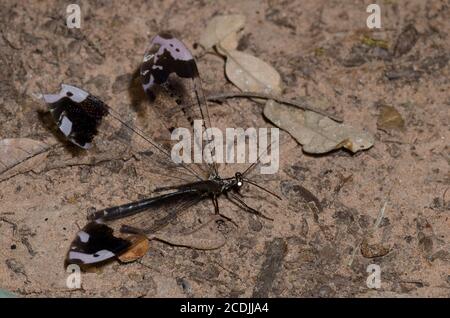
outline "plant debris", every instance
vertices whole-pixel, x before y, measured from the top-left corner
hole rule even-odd
[[[207,50],[220,43],[228,48],[227,44],[222,43],[225,39],[225,43],[229,43],[230,39],[232,41],[233,37],[240,30],[244,27],[246,19],[244,15],[238,14],[231,15],[227,15],[217,16],[212,19],[211,20],[202,34],[199,43]],[[234,48],[237,47],[237,40],[236,45]]]
[[[227,51],[227,59],[225,68],[228,79],[242,91],[250,91],[266,93],[281,94],[281,78],[278,72],[270,65],[260,59],[249,54],[234,50],[235,51]]]
[[[380,243],[369,244],[367,240],[368,239],[364,239],[360,246],[361,253],[364,257],[369,258],[381,257],[384,256],[390,252],[390,247],[384,245]]]
[[[399,130],[403,131],[405,128],[405,124],[404,120],[399,112],[395,108],[391,106],[384,105],[380,107],[380,112],[378,116],[377,125],[378,129],[387,131],[390,130]]]
[[[361,43],[371,47],[377,47],[382,48],[387,50],[389,47],[388,43],[384,40],[376,39],[370,37],[366,35],[365,34],[361,40]]]
[[[366,132],[358,130],[346,124],[340,124],[328,118],[310,111],[305,111],[282,105],[273,101],[268,101],[264,109],[264,115],[277,126],[285,130],[301,144],[303,145],[303,150],[308,153],[320,154],[341,148],[345,148],[354,153],[370,148],[374,142],[373,136]]]

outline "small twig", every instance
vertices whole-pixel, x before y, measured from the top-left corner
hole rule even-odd
[[[381,223],[382,219],[383,220],[385,212],[387,206],[388,200],[386,200],[383,205],[383,206],[380,210],[379,215],[374,225],[373,230],[374,231],[378,228]]]
[[[410,143],[396,140],[384,139],[379,140],[384,143],[388,143],[401,144],[408,144]]]
[[[59,289],[35,290],[27,291],[19,289],[14,291],[14,293],[21,296],[40,295],[44,295],[48,297],[50,295],[54,295],[54,293],[67,293],[82,292],[86,292],[86,291],[81,285],[81,288],[67,289],[57,288]]]
[[[7,44],[13,49],[16,50],[20,50],[21,48],[16,46],[12,43],[11,42],[6,36],[3,32],[1,32],[2,36],[2,37]]]
[[[445,209],[446,207],[446,195],[449,188],[446,188],[446,189],[443,194],[442,196],[443,206]]]
[[[344,177],[341,173],[340,175],[340,179],[338,185],[335,187],[334,192],[334,197],[336,197],[347,182],[351,181],[353,177],[353,174],[348,175],[350,176]]]
[[[406,284],[413,284],[417,286],[418,287],[430,286],[429,285],[428,283],[421,282],[423,281],[417,281],[419,280],[415,281],[414,280],[410,281],[401,281],[403,280],[399,281],[398,282]]]
[[[27,237],[22,237],[21,240],[22,244],[27,248],[29,254],[33,257],[37,254],[36,253],[33,248],[29,241],[28,241]]]
[[[388,193],[387,198],[384,203],[375,222],[373,227],[368,229],[363,235],[361,239],[355,244],[353,252],[347,265],[350,267],[352,264],[356,255],[357,250],[359,250],[361,245],[367,237],[369,237],[374,233],[381,223],[384,217],[386,208],[389,201],[389,198],[392,190],[392,186]]]
[[[354,247],[352,254],[348,263],[347,264],[348,267],[351,267],[352,265],[357,252],[359,250],[363,240],[362,238]]]
[[[29,153],[29,156],[11,165],[7,165],[0,161],[0,165],[1,164],[7,168],[1,171],[0,170],[0,175],[2,175],[12,169],[28,160],[29,160],[37,156],[46,152],[48,152],[54,148],[60,147],[59,146],[59,145],[55,143],[56,144],[46,144],[48,147],[41,149],[41,150],[34,153]],[[18,149],[28,153],[25,149],[20,148]]]
[[[243,282],[243,281],[240,276],[231,270],[225,267],[218,262],[214,260],[212,262],[230,274],[236,278],[240,281]]]
[[[13,232],[13,234],[14,236],[17,231],[17,227],[18,228],[17,224],[12,221],[8,220],[7,218],[1,217],[0,216],[0,221],[7,223],[7,224],[11,225]]]
[[[94,50],[98,55],[104,59],[105,57],[105,53],[101,52],[101,51],[93,41],[92,41],[84,35],[82,39],[86,41],[88,46]]]
[[[270,100],[274,100],[280,103],[296,107],[300,109],[305,110],[311,111],[316,113],[330,118],[337,122],[342,122],[344,120],[334,115],[329,114],[323,111],[316,109],[311,106],[304,100],[292,100],[284,98],[283,97],[270,94],[254,92],[232,92],[230,93],[225,93],[215,94],[207,96],[207,101],[220,101],[229,98],[243,97],[256,98],[260,98]]]

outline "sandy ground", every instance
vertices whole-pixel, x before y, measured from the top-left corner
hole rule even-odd
[[[226,244],[219,249],[207,251],[152,242],[150,252],[139,261],[129,264],[111,263],[98,270],[82,274],[82,290],[68,290],[63,260],[74,234],[84,224],[87,210],[123,203],[149,194],[161,182],[145,169],[153,163],[134,157],[125,157],[116,150],[98,149],[92,154],[76,151],[69,145],[53,148],[34,164],[41,168],[1,180],[0,192],[0,288],[25,296],[203,297],[207,296],[334,297],[380,297],[450,296],[449,142],[450,70],[450,1],[379,1],[382,9],[382,29],[371,33],[365,26],[367,1],[317,1],[134,1],[126,4],[121,1],[81,2],[82,26],[79,31],[65,28],[66,2],[62,1],[2,1],[0,8],[1,45],[0,106],[0,139],[24,137],[55,142],[57,134],[46,126],[38,110],[43,108],[31,94],[41,91],[56,91],[62,81],[80,85],[132,118],[145,130],[155,119],[149,103],[138,98],[139,92],[131,85],[149,38],[161,30],[170,30],[183,39],[196,55],[201,55],[202,49],[195,45],[208,21],[217,14],[242,13],[248,18],[238,49],[259,57],[274,66],[282,75],[285,97],[306,96],[325,98],[333,106],[328,109],[344,118],[346,122],[375,135],[375,147],[355,155],[342,150],[318,156],[306,155],[299,144],[285,132],[281,132],[280,171],[265,184],[284,198],[279,202],[247,187],[247,202],[275,218],[273,222],[252,216],[221,200],[221,210],[239,223],[238,229],[226,223],[216,230],[226,236]],[[234,99],[222,104],[211,104],[212,120],[220,126],[272,127],[262,114],[262,106],[246,99]],[[225,78],[223,58],[207,53],[198,62],[206,91],[223,92],[236,90]],[[377,129],[377,119],[381,104],[396,107],[405,121],[406,130],[388,132]],[[410,23],[418,32],[416,45],[403,54],[392,54],[399,34]],[[369,264],[378,264],[381,270],[381,289],[369,289],[366,283]],[[209,206],[180,217],[179,223],[192,224],[212,213]],[[368,38],[385,41],[388,51],[361,39]],[[384,214],[376,229],[371,231],[384,205]],[[136,117],[136,108],[144,109],[144,116]]]

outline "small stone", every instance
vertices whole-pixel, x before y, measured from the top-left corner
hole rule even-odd
[[[5,262],[8,268],[17,274],[21,274],[25,276],[26,276],[25,268],[24,267],[20,262],[14,259],[7,259]]]
[[[184,278],[177,278],[176,280],[178,285],[181,286],[181,287],[186,294],[191,294],[192,292],[192,287],[188,280],[187,280]]]
[[[390,248],[380,243],[370,244],[365,240],[364,240],[361,245],[361,253],[364,257],[369,258],[381,257],[384,256],[390,252]]]
[[[331,287],[324,285],[325,286],[321,286],[318,291],[318,297],[325,298],[327,298],[332,297],[332,296],[334,293]]]
[[[400,34],[397,39],[394,48],[394,55],[395,57],[399,57],[407,53],[413,48],[417,41],[419,35],[416,29],[413,25],[410,24],[405,27]]]

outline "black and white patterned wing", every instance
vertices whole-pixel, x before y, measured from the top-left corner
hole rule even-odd
[[[212,174],[218,174],[215,164],[204,167],[191,165],[177,164],[173,162],[168,149],[153,141],[146,133],[131,125],[120,115],[99,99],[84,90],[74,86],[63,84],[58,94],[47,94],[43,96],[60,131],[74,144],[88,150],[96,139],[97,148],[106,135],[102,135],[105,125],[114,128],[116,137],[125,132],[133,132],[133,140],[138,138],[142,151],[150,150],[150,162],[146,164],[151,169],[155,168],[157,175],[167,173],[168,177],[188,182],[204,180]],[[201,119],[204,128],[210,127],[209,113],[203,92],[196,63],[192,55],[182,42],[168,35],[161,34],[155,37],[145,55],[141,70],[143,86],[147,93],[157,93],[167,100],[154,104],[161,119],[167,128],[192,126],[195,119]],[[132,234],[122,229],[127,228],[150,234],[171,222],[177,215],[203,200],[200,196],[184,194],[178,196],[173,200],[164,200],[146,204],[142,212],[113,220],[102,218],[90,222],[79,232],[72,243],[67,259],[67,263],[93,264],[105,261],[123,253],[132,246]],[[194,133],[194,142],[202,142],[196,138]],[[116,139],[107,137],[111,142]],[[169,170],[176,170],[180,173],[175,173]],[[209,172],[206,176],[201,172]],[[149,126],[155,126],[152,121]]]
[[[62,84],[59,94],[47,94],[43,95],[43,99],[49,106],[50,111],[60,130],[71,142],[80,147],[86,149],[91,148],[94,137],[97,133],[102,120],[108,113],[108,106],[98,98],[79,88],[70,85]]]
[[[104,145],[105,151],[113,152],[119,149],[123,151],[129,150],[135,153],[151,153],[152,164],[146,166],[146,170],[159,175],[168,177],[169,181],[179,183],[179,179],[189,182],[201,179],[199,173],[182,163],[176,163],[171,160],[170,151],[157,143],[144,132],[125,120],[123,115],[119,114],[97,97],[82,89],[71,85],[62,84],[60,91],[56,94],[44,94],[43,99],[48,105],[51,114],[59,129],[66,138],[78,147],[85,149],[91,149],[94,139]]]
[[[66,264],[74,264],[85,265],[102,263],[118,256],[132,248],[135,235],[151,235],[177,218],[179,214],[184,212],[204,198],[194,193],[183,192],[172,195],[149,195],[150,198],[94,212],[94,215],[100,216],[93,219],[80,230],[71,244],[66,260]],[[170,155],[151,139],[138,129],[124,122],[116,112],[98,98],[83,89],[74,86],[63,84],[58,94],[46,94],[42,97],[47,103],[52,116],[63,135],[75,145],[84,149],[90,149],[97,138],[102,137],[107,139],[107,145],[114,147],[118,144],[127,143],[126,139],[122,141],[118,133],[122,129],[133,133],[140,142],[135,145],[142,150],[148,150],[152,151],[150,162],[145,166],[151,166],[150,172],[158,176],[164,175],[177,182],[177,184],[201,180],[195,171],[186,166],[180,166],[171,162]],[[113,217],[108,213],[120,212],[137,205],[141,208],[133,209],[135,213],[122,215],[118,218]],[[114,133],[108,137],[107,128],[111,128]],[[166,182],[157,186],[168,186]],[[137,233],[129,233],[131,228]],[[128,231],[123,230],[128,227]]]
[[[193,56],[187,47],[179,40],[167,33],[161,33],[152,39],[149,46],[146,50],[141,68],[141,78],[143,87],[150,99],[154,101],[154,106],[163,118],[165,122],[170,122],[172,126],[167,128],[170,130],[180,127],[194,127],[194,121],[201,120],[201,126],[207,134],[206,128],[211,128],[211,121],[208,106],[204,94],[196,62]],[[209,174],[218,174],[216,163],[207,162],[207,168],[202,170],[207,170]],[[194,141],[198,145],[202,146],[202,136],[192,134]],[[202,147],[206,151],[214,152],[208,148]],[[209,157],[214,158],[214,153],[211,153]],[[207,141],[212,139],[207,135]]]
[[[141,66],[141,74],[143,87],[146,92],[152,89],[156,84],[161,85],[168,82],[169,75],[173,73],[182,78],[188,78],[190,79],[198,77],[199,75],[196,63],[191,53],[181,41],[173,37],[169,34],[161,34],[155,36],[151,41],[149,46],[145,52],[143,62]]]
[[[111,259],[125,252],[132,246],[132,242],[130,238],[124,238],[115,236],[112,228],[100,222],[93,221],[88,223],[83,229],[78,232],[74,240],[73,240],[65,262],[67,266],[70,264],[87,265],[101,263]]]
[[[133,246],[133,241],[136,235],[144,236],[150,237],[161,229],[174,221],[180,214],[185,213],[198,203],[206,199],[206,197],[195,193],[183,192],[175,192],[130,203],[97,211],[90,216],[91,221],[80,230],[71,244],[65,263],[67,264],[90,265],[101,263],[119,256],[128,250]],[[123,212],[134,206],[134,207],[141,207],[129,213]],[[152,222],[148,222],[151,216]]]

